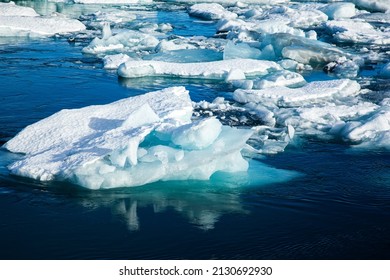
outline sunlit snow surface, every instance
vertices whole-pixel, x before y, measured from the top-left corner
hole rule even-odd
[[[382,79],[389,85],[390,32],[387,0],[375,1],[364,0],[333,2],[319,1],[292,3],[285,1],[133,1],[117,0],[107,1],[79,0],[74,3],[59,3],[62,13],[49,9],[41,16],[31,8],[17,6],[13,3],[0,3],[0,37],[18,37],[50,36],[67,33],[68,42],[82,44],[82,53],[99,58],[104,68],[117,74],[122,84],[137,84],[140,79],[169,79],[173,81],[188,80],[220,83],[230,91],[207,101],[192,101],[185,87],[172,87],[108,104],[61,111],[26,128],[3,146],[11,152],[25,154],[20,159],[9,165],[9,170],[14,174],[41,180],[67,180],[91,189],[137,186],[157,181],[198,179],[207,180],[217,172],[245,172],[255,157],[283,152],[289,145],[308,139],[316,139],[338,141],[359,151],[390,148],[390,109],[388,88],[375,97],[375,85],[371,86],[372,77]],[[196,21],[214,27],[214,34],[183,34],[179,23],[168,17],[156,20],[156,11],[160,10],[172,12],[186,13]],[[271,168],[264,166],[258,170],[267,173]]]

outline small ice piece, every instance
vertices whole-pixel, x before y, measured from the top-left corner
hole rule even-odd
[[[276,62],[262,60],[242,59],[232,59],[232,60],[192,63],[174,63],[159,61],[128,61],[122,64],[118,69],[118,75],[127,78],[132,78],[148,76],[157,76],[180,77],[187,78],[192,77],[196,78],[217,79],[224,80],[233,68],[242,71],[247,76],[264,75],[272,71],[281,70],[281,68]]]
[[[226,10],[224,7],[219,4],[215,3],[204,3],[200,4],[196,4],[191,6],[188,11],[191,16],[197,17],[208,20],[215,20],[223,18],[229,19],[233,19],[237,18],[237,14],[234,13]]]
[[[116,54],[114,55],[106,55],[103,59],[104,68],[107,69],[114,70],[118,68],[121,64],[131,59],[128,55],[124,54]]]
[[[44,17],[40,16],[0,16],[0,36],[12,37],[16,36],[21,37],[37,37],[52,36],[56,34],[69,33],[77,32],[82,31],[86,29],[85,25],[78,20],[66,18],[67,17],[53,15],[53,16]]]
[[[325,27],[329,33],[333,35],[334,39],[340,42],[362,43],[367,44],[372,44],[385,45],[390,44],[390,31],[382,31],[375,28],[369,23],[356,19],[354,20],[337,20],[329,21],[325,23]]]
[[[390,62],[386,64],[381,68],[379,75],[380,74],[381,77],[390,79]]]
[[[208,118],[208,119],[196,121],[190,124],[185,125],[178,128],[172,133],[172,142],[177,145],[187,150],[197,150],[206,148],[210,146],[217,138],[220,134],[222,129],[222,125],[217,119],[213,118]]]
[[[302,75],[298,74],[300,73],[293,72],[286,70],[281,70],[283,71],[279,71],[272,73],[271,73],[263,77],[255,79],[253,82],[253,89],[261,89],[275,87],[283,86],[288,87],[298,87],[302,86],[307,83],[306,82]]]
[[[354,78],[357,76],[360,69],[359,65],[354,61],[353,60],[349,60],[344,57],[340,57],[336,62],[332,62],[325,65],[324,70],[327,73],[334,73],[337,77],[342,78]]]
[[[390,9],[390,5],[389,0],[350,0],[353,2],[358,6],[365,9],[372,11],[383,12],[389,11]]]
[[[348,3],[333,3],[329,4],[322,8],[321,9],[331,20],[336,19],[346,18],[350,18],[356,15],[356,11],[355,6],[353,3],[346,2]]]
[[[36,17],[40,15],[33,9],[29,7],[24,7],[16,5],[13,1],[8,3],[0,3],[0,17],[3,16],[12,16],[31,17]]]
[[[314,103],[320,100],[332,99],[335,96],[341,97],[354,96],[358,94],[360,90],[360,85],[355,81],[347,79],[339,79],[341,80],[319,81],[311,82],[302,87],[298,88],[276,87],[257,90],[243,90],[239,89],[234,92],[233,95],[234,100],[241,103],[256,102],[254,103],[271,102],[278,106],[297,106],[306,104],[309,102]]]

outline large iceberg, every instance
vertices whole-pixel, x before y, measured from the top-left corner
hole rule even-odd
[[[47,118],[27,127],[3,146],[11,152],[26,154],[23,158],[10,165],[9,170],[14,174],[41,180],[68,180],[90,189],[137,186],[161,180],[209,179],[216,171],[235,172],[248,170],[248,163],[242,156],[240,152],[253,132],[247,129],[240,129],[224,126],[215,118],[201,119],[191,122],[193,108],[188,92],[184,87],[173,87],[122,100],[106,105],[90,106],[79,109],[63,110]]]

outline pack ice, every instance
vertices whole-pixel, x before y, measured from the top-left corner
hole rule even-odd
[[[240,152],[252,134],[251,130],[231,128],[223,125],[215,118],[208,118],[191,121],[192,111],[193,110],[188,92],[184,87],[173,87],[125,99],[106,105],[90,106],[79,109],[63,110],[49,117],[27,127],[3,146],[13,153],[23,153],[24,157],[9,166],[9,170],[14,174],[41,180],[68,180],[90,189],[138,186],[161,180],[209,179],[211,175],[217,171],[235,172],[248,170],[248,163],[242,156]]]

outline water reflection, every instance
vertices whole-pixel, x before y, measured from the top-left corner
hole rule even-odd
[[[115,190],[90,192],[81,199],[81,203],[84,207],[96,209],[102,207],[110,207],[113,214],[128,225],[127,226],[130,231],[136,231],[142,229],[142,218],[139,214],[140,208],[148,208],[152,209],[154,214],[161,213],[172,210],[178,213],[183,217],[191,224],[203,230],[212,230],[221,218],[223,216],[229,214],[250,214],[241,200],[241,193],[248,188],[287,181],[299,176],[298,172],[276,169],[268,166],[258,161],[251,160],[249,172],[231,173],[227,173],[219,172],[213,175],[209,181],[184,181],[160,182],[141,187]]]

